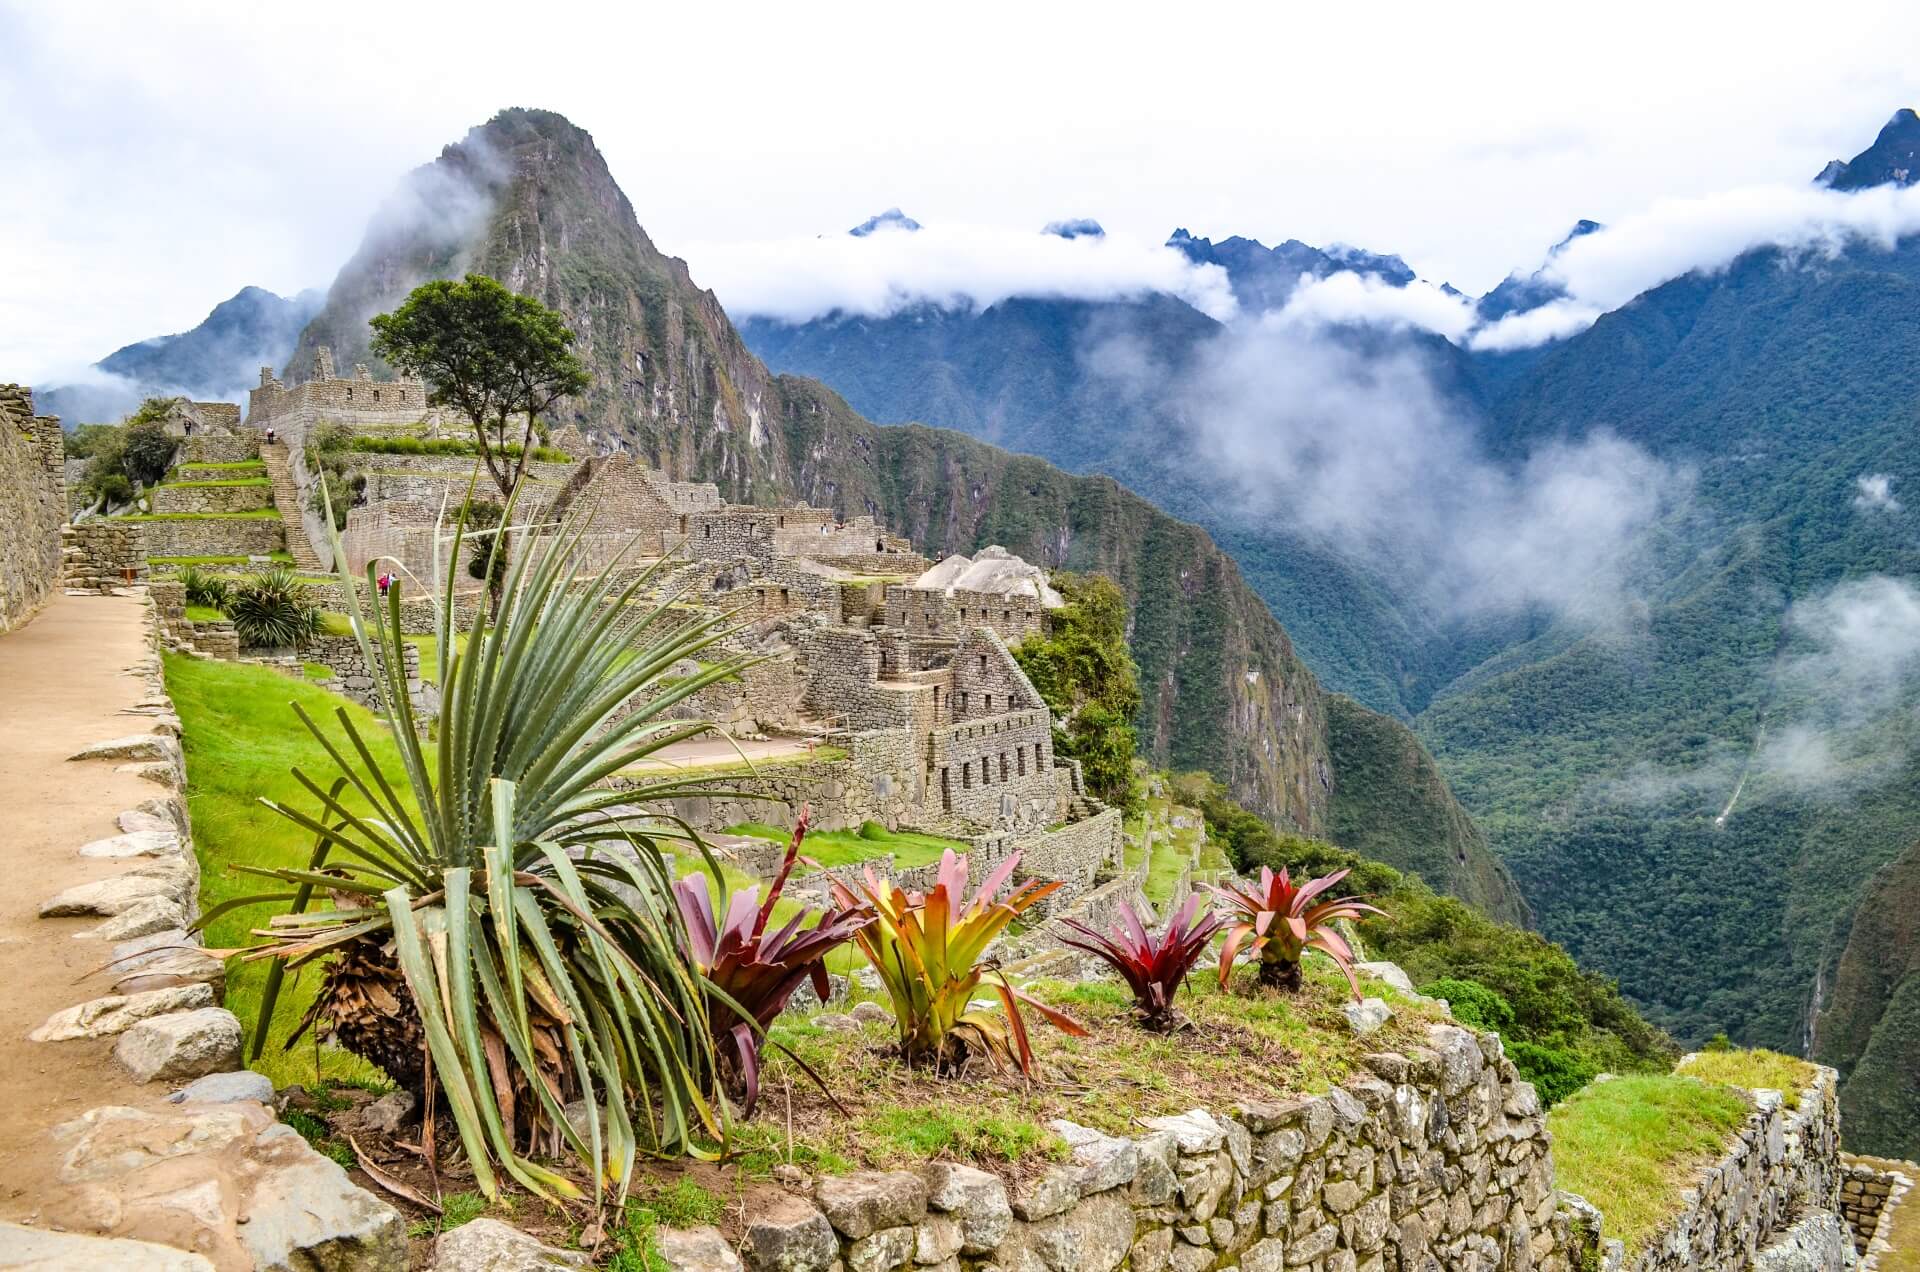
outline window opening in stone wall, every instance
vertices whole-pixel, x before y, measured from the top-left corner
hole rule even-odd
[[[376,389],[372,391],[372,397],[374,402],[377,403],[380,398],[380,390]]]
[[[1024,778],[1027,771],[1025,753],[1024,749],[1020,749],[1016,751],[1017,767],[1017,776]]]
[[[710,523],[704,527],[705,534],[704,538],[711,539],[712,535],[712,527]]]
[[[1005,610],[1003,613],[1003,622],[1011,624],[1012,614],[1012,610]]]
[[[993,708],[993,695],[989,693],[985,695],[983,711],[991,715]]]
[[[991,768],[991,756],[983,756],[981,767],[981,783],[984,788],[992,784]]]
[[[962,789],[966,790],[971,788],[971,761],[965,761],[962,767]]]
[[[948,812],[952,811],[949,770],[946,766],[940,770],[940,785],[943,810]]]
[[[1037,742],[1033,746],[1036,773],[1043,771],[1042,744]]]
[[[968,709],[968,698],[969,696],[967,691],[962,690],[960,693],[960,711],[963,715]]]
[[[1004,752],[999,753],[999,774],[1001,782],[1007,782],[1009,774],[1009,767],[1007,754]]]
[[[345,397],[347,401],[352,401],[353,389],[350,387],[345,390]]]

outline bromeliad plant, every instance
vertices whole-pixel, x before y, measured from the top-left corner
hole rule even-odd
[[[1277,874],[1263,866],[1258,884],[1236,880],[1225,885],[1206,885],[1236,915],[1220,954],[1219,975],[1221,989],[1227,988],[1233,961],[1244,943],[1258,960],[1260,984],[1295,991],[1302,985],[1301,961],[1306,950],[1315,949],[1330,957],[1346,976],[1356,1000],[1360,997],[1351,947],[1333,925],[1339,920],[1357,920],[1365,915],[1386,913],[1354,897],[1315,901],[1350,873],[1344,869],[1294,887],[1285,868]]]
[[[667,597],[650,607],[635,600],[651,571],[621,586],[617,559],[595,576],[579,571],[586,516],[523,541],[490,619],[458,644],[453,572],[436,581],[440,706],[436,747],[427,745],[408,696],[401,632],[401,582],[363,614],[380,562],[368,563],[364,585],[341,574],[353,631],[376,677],[380,708],[401,756],[402,773],[382,772],[344,708],[331,729],[294,708],[333,763],[332,787],[295,768],[318,809],[268,805],[317,837],[310,869],[242,869],[273,878],[288,890],[228,904],[292,901],[245,956],[273,960],[252,1053],[262,1046],[283,969],[323,959],[319,992],[306,1021],[450,1110],[479,1189],[495,1196],[499,1169],[542,1196],[581,1196],[574,1180],[531,1159],[570,1148],[590,1172],[595,1196],[612,1180],[623,1194],[637,1152],[690,1153],[725,1135],[724,1110],[708,1098],[718,1079],[706,987],[685,956],[687,938],[673,899],[666,839],[706,846],[682,822],[652,813],[672,798],[729,793],[667,770],[609,790],[600,781],[712,726],[667,718],[676,705],[743,665],[726,659],[680,680],[667,674],[723,637],[723,618],[686,621]],[[580,1097],[591,1112],[577,1130],[561,1110]],[[306,912],[316,888],[333,897],[333,910]],[[464,525],[455,525],[449,561],[460,562]]]
[[[1224,921],[1214,912],[1199,914],[1200,896],[1193,893],[1157,937],[1150,934],[1132,906],[1124,900],[1119,904],[1119,922],[1110,933],[1102,933],[1077,919],[1063,918],[1058,922],[1072,934],[1061,937],[1062,944],[1100,958],[1112,966],[1127,983],[1134,996],[1134,1010],[1143,1028],[1156,1032],[1172,1032],[1180,1023],[1172,1002],[1195,963],[1199,960]]]
[[[901,1054],[910,1063],[928,1063],[938,1072],[957,1072],[972,1056],[985,1056],[998,1066],[1015,1062],[1023,1073],[1031,1073],[1033,1057],[1020,1004],[1025,1004],[1066,1033],[1084,1036],[1086,1029],[1070,1017],[1023,992],[996,971],[992,986],[1004,1008],[1004,1015],[974,1007],[970,1000],[989,970],[981,961],[989,944],[1015,919],[1062,886],[1058,881],[1029,880],[1003,900],[993,900],[1016,870],[1021,854],[1014,854],[992,871],[970,899],[967,895],[968,861],[947,849],[939,863],[935,886],[925,894],[905,892],[890,880],[883,886],[868,867],[854,884],[830,880],[836,904],[870,908],[877,920],[853,937],[887,990],[899,1029]]]
[[[803,808],[779,872],[761,903],[756,886],[734,893],[726,906],[724,921],[717,921],[704,874],[689,875],[674,884],[675,898],[688,935],[693,963],[711,986],[710,1020],[729,1089],[744,1098],[743,1116],[751,1116],[759,1095],[760,1039],[795,991],[810,978],[821,1002],[827,1001],[830,987],[824,959],[872,921],[872,915],[860,908],[840,904],[821,912],[816,923],[805,926],[814,912],[803,908],[773,933],[766,930],[801,848],[809,819]]]

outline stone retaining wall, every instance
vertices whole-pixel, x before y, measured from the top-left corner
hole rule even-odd
[[[1723,1155],[1699,1171],[1694,1186],[1684,1194],[1684,1210],[1659,1228],[1629,1260],[1617,1241],[1605,1240],[1604,1217],[1588,1206],[1577,1244],[1575,1267],[1582,1256],[1595,1255],[1605,1272],[1742,1272],[1782,1236],[1815,1213],[1839,1214],[1841,1191],[1837,1073],[1817,1065],[1815,1080],[1798,1095],[1798,1109],[1788,1109],[1783,1093],[1764,1090],[1749,1092],[1754,1106]],[[1837,1270],[1842,1264],[1825,1258],[1805,1266]],[[1806,1229],[1797,1236],[1812,1245]]]
[[[236,463],[259,459],[260,436],[257,430],[238,430],[224,433],[197,433],[184,441],[181,456],[182,462],[195,463]]]
[[[1195,1272],[1234,1268],[1244,1272],[1367,1272],[1467,1268],[1570,1272],[1570,1214],[1557,1209],[1549,1143],[1537,1095],[1503,1056],[1498,1039],[1442,1023],[1412,1055],[1371,1055],[1367,1071],[1322,1095],[1144,1120],[1136,1137],[1113,1138],[1063,1120],[1050,1125],[1071,1147],[1071,1158],[1012,1185],[970,1166],[941,1162],[914,1171],[864,1172],[801,1184],[749,1214],[737,1256],[751,1272],[918,1268],[1013,1272]],[[663,1233],[658,1246],[671,1269],[737,1267],[717,1232]]]
[[[187,483],[158,485],[150,491],[152,511],[157,514],[246,512],[263,510],[273,506],[273,490],[270,484],[244,485],[207,485]]]
[[[66,589],[105,592],[121,586],[130,578],[137,581],[146,575],[146,553],[139,523],[107,518],[94,518],[61,530],[61,582]]]
[[[1908,1196],[1920,1171],[1910,1163],[1904,1163],[1908,1170],[1891,1169],[1853,1156],[1843,1156],[1839,1212],[1846,1224],[1862,1269],[1866,1272],[1878,1267],[1882,1255],[1891,1249],[1887,1239],[1895,1215]]]
[[[175,519],[163,517],[131,523],[138,526],[146,555],[160,556],[265,555],[286,549],[283,524],[280,517],[184,517]]]
[[[68,516],[63,439],[58,417],[34,415],[31,392],[20,385],[0,385],[0,634],[22,624],[42,606],[62,577],[62,528]]]
[[[314,638],[299,651],[303,661],[326,666],[333,674],[336,683],[328,687],[362,706],[378,712],[379,699],[374,680],[376,670],[368,664],[357,640],[350,636],[323,636]],[[439,693],[421,679],[418,646],[403,644],[403,660],[410,705],[418,717],[425,718],[437,714]]]

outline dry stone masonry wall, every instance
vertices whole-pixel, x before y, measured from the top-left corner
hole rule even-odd
[[[1061,1120],[1050,1125],[1070,1147],[1071,1158],[1013,1184],[970,1166],[941,1162],[913,1171],[872,1171],[821,1179],[751,1213],[737,1256],[714,1230],[666,1234],[659,1246],[670,1269],[744,1267],[755,1272],[822,1272],[842,1268],[877,1272],[912,1267],[975,1272],[1192,1272],[1236,1268],[1244,1272],[1386,1272],[1390,1269],[1471,1268],[1570,1272],[1570,1217],[1556,1206],[1548,1138],[1537,1097],[1502,1055],[1497,1038],[1437,1024],[1422,1049],[1369,1057],[1370,1070],[1321,1095],[1143,1120],[1138,1135],[1116,1138]]]
[[[63,438],[57,417],[34,415],[31,391],[21,385],[0,385],[0,633],[23,624],[50,597],[62,574],[61,528],[68,516]]]
[[[1863,1272],[1873,1272],[1892,1248],[1888,1240],[1895,1218],[1903,1205],[1911,1204],[1910,1195],[1920,1171],[1913,1163],[1879,1163],[1851,1156],[1843,1156],[1839,1213],[1848,1227]]]
[[[274,507],[272,486],[264,483],[239,485],[186,482],[156,486],[151,492],[152,511],[157,515],[250,512],[261,511]]]

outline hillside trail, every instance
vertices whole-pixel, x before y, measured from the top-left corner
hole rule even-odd
[[[57,1182],[58,1156],[49,1129],[99,1104],[157,1107],[167,1094],[165,1085],[139,1087],[112,1061],[113,1039],[30,1043],[26,1035],[55,1011],[113,991],[109,978],[92,974],[109,954],[102,942],[70,939],[99,918],[38,919],[39,906],[63,889],[126,870],[125,861],[83,858],[75,851],[83,844],[116,834],[116,814],[162,792],[155,784],[103,762],[72,763],[66,758],[89,744],[150,729],[149,718],[122,713],[146,696],[143,681],[127,670],[151,655],[141,596],[57,596],[23,627],[0,636],[0,790],[8,801],[0,822],[0,1011],[0,1219],[27,1221]]]

